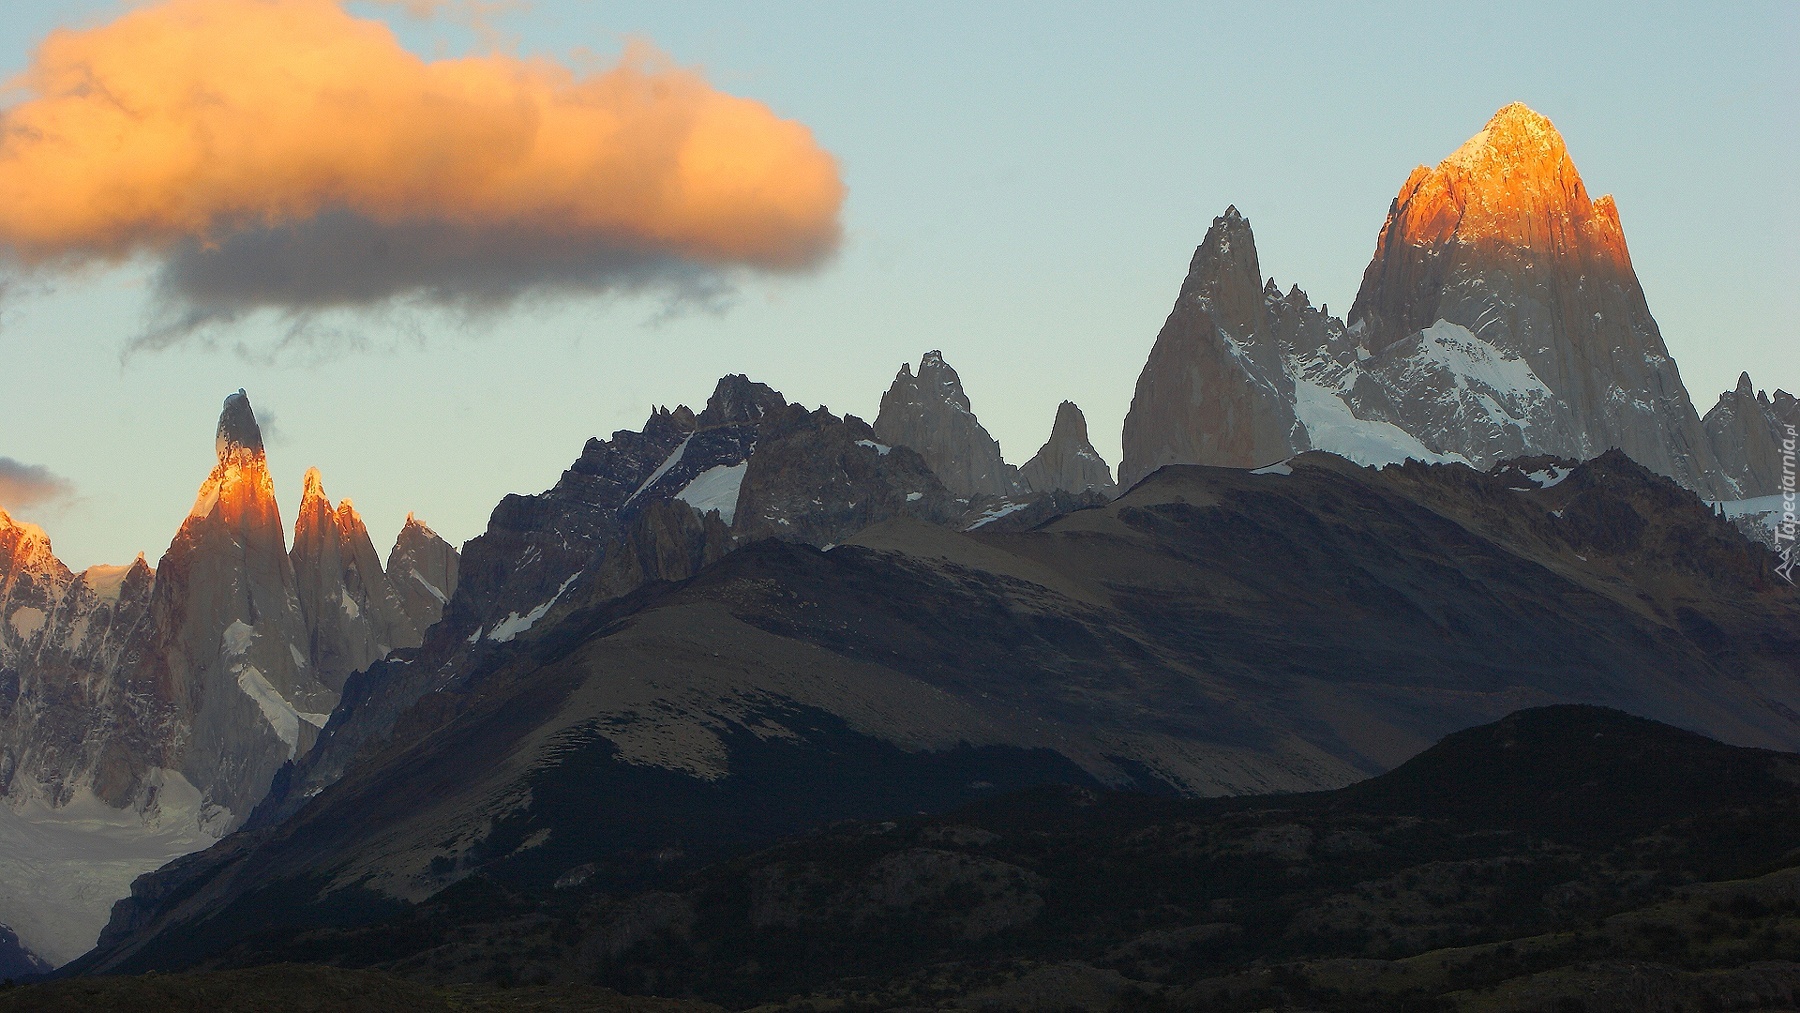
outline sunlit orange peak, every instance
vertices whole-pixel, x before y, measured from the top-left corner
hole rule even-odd
[[[1514,102],[1498,110],[1480,132],[1471,137],[1439,165],[1440,172],[1451,167],[1477,171],[1493,161],[1510,165],[1554,165],[1566,157],[1566,146],[1562,137],[1548,118],[1519,102]]]

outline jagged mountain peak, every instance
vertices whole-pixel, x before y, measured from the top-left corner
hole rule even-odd
[[[362,520],[355,510],[351,499],[343,498],[334,509],[330,497],[324,490],[322,476],[318,468],[312,467],[307,470],[304,476],[301,502],[295,518],[294,543],[296,547],[311,533],[324,526],[334,527],[340,535],[346,534],[362,526]]]
[[[48,535],[42,527],[13,517],[0,505],[0,532],[12,533],[17,539],[20,545],[31,544],[35,546],[41,544],[42,550],[46,553],[50,551],[50,543]]]
[[[1191,261],[1181,297],[1195,303],[1222,329],[1235,339],[1244,340],[1266,329],[1263,308],[1264,287],[1251,223],[1239,214],[1234,205],[1213,220]]]
[[[409,532],[415,537],[438,537],[437,533],[428,524],[417,518],[414,512],[408,511],[402,527],[401,537],[407,537]]]
[[[264,444],[258,423],[245,389],[241,388],[225,398],[217,428],[215,448],[220,463],[227,465],[249,458],[261,459],[264,455]]]
[[[942,351],[933,349],[923,354],[918,368],[917,375],[921,389],[931,391],[943,400],[956,406],[965,412],[971,410],[971,403],[961,383],[959,373],[944,359]]]
[[[1344,403],[1358,418],[1396,425],[1420,444],[1410,455],[1456,455],[1483,467],[1500,457],[1539,453],[1584,459],[1616,446],[1656,470],[1709,495],[1721,489],[1714,456],[1635,275],[1613,200],[1591,199],[1562,138],[1548,119],[1518,103],[1504,108],[1436,167],[1414,169],[1391,206],[1347,321],[1365,362],[1341,364],[1337,378],[1360,386]],[[1497,363],[1511,375],[1480,399],[1462,395],[1481,376],[1463,369],[1464,360]]]
[[[1742,372],[1734,388],[1721,393],[1713,407],[1704,416],[1701,423],[1719,467],[1723,487],[1715,498],[1730,500],[1756,499],[1782,491],[1781,445],[1788,425],[1800,420],[1793,397],[1784,391],[1758,390],[1748,372]]]
[[[269,473],[260,429],[246,392],[241,388],[225,399],[216,432],[215,447],[218,463],[199,489],[189,516],[190,521],[215,518],[230,526],[281,526],[272,479]]]
[[[1110,469],[1091,444],[1084,414],[1073,401],[1064,400],[1058,406],[1049,440],[1020,471],[1030,489],[1037,492],[1060,490],[1078,493],[1090,490],[1109,492],[1115,488]]]
[[[1545,258],[1581,262],[1582,266],[1608,275],[1631,269],[1616,204],[1609,195],[1592,200],[1560,134],[1548,119],[1518,102],[1499,110],[1484,127],[1433,168],[1419,166],[1409,176],[1393,204],[1381,238],[1419,247],[1436,248],[1451,240],[1467,246],[1525,249]],[[1371,308],[1360,296],[1349,317],[1353,325]]]
[[[1232,467],[1260,467],[1308,448],[1305,432],[1295,419],[1293,379],[1286,374],[1270,322],[1270,305],[1279,301],[1278,288],[1263,278],[1250,222],[1233,205],[1213,220],[1192,259],[1178,295],[1139,378],[1123,429],[1119,484],[1128,487],[1168,463],[1196,463]]]
[[[981,495],[1005,496],[1018,489],[1017,470],[1004,462],[998,442],[979,424],[956,370],[935,349],[922,354],[916,376],[904,362],[884,396],[873,428],[882,444],[911,447],[922,455],[930,468],[951,492],[964,499]]]
[[[329,497],[324,494],[321,471],[316,467],[309,467],[304,474],[303,479],[302,506],[314,499],[329,501]]]
[[[1065,399],[1059,405],[1053,423],[1052,440],[1059,438],[1083,442],[1089,441],[1088,429],[1084,414],[1074,402]]]
[[[779,411],[787,405],[785,398],[771,387],[751,380],[744,374],[728,374],[720,378],[704,409],[695,421],[698,427],[755,422],[771,412]]]

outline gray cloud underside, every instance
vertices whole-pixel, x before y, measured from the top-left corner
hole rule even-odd
[[[27,464],[8,457],[0,456],[0,507],[19,509],[73,496],[74,488],[69,481],[56,475],[44,466]]]
[[[477,315],[503,309],[524,297],[658,292],[675,302],[716,303],[730,287],[722,271],[656,251],[629,248],[612,241],[555,236],[532,230],[472,229],[445,223],[381,224],[347,211],[331,211],[303,223],[236,233],[213,245],[188,242],[167,254],[156,277],[157,316],[133,346],[144,350],[177,345],[201,329],[266,309],[301,317],[336,309],[372,308],[409,301]]]

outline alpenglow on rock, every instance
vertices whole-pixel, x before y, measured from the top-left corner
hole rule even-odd
[[[1115,488],[1110,469],[1090,442],[1085,418],[1079,407],[1069,401],[1062,401],[1058,408],[1050,438],[1030,461],[1021,468],[1021,476],[1033,492],[1065,491],[1078,493],[1090,490],[1111,493]]]
[[[1140,375],[1123,431],[1119,484],[1126,489],[1163,465],[1178,463],[1250,468],[1277,462],[1309,447],[1306,431],[1294,415],[1294,379],[1285,371],[1282,355],[1271,334],[1254,239],[1248,222],[1233,205],[1214,221],[1192,259],[1186,279]]]
[[[362,519],[347,498],[333,510],[317,468],[306,471],[291,553],[307,635],[306,652],[320,681],[340,692],[347,676],[386,656],[392,648],[418,646],[423,635],[388,579]]]
[[[1392,205],[1347,323],[1366,359],[1349,397],[1358,416],[1393,422],[1438,453],[1455,454],[1483,468],[1502,457],[1535,452],[1585,460],[1616,447],[1651,469],[1705,493],[1717,490],[1715,462],[1700,422],[1635,276],[1616,206],[1609,195],[1591,200],[1561,136],[1547,118],[1514,102],[1434,169],[1421,166],[1412,172]]]
[[[1717,429],[1736,435],[1709,439],[1646,305],[1611,198],[1590,199],[1560,136],[1546,118],[1517,103],[1501,109],[1482,130],[1435,168],[1418,167],[1393,202],[1346,326],[1293,287],[1284,296],[1271,278],[1259,287],[1250,224],[1230,208],[1210,229],[1142,374],[1125,427],[1120,482],[1127,487],[1164,463],[1191,463],[1255,468],[1309,448],[1330,451],[1360,463],[1461,462],[1485,469],[1504,458],[1532,455],[1588,460],[1612,448],[1706,496],[1729,499],[1748,486],[1721,473],[1715,450],[1720,440],[1750,439],[1721,417]]]
[[[1004,462],[999,444],[978,421],[956,371],[943,359],[941,351],[931,350],[921,357],[917,377],[905,363],[881,401],[873,430],[883,444],[909,447],[918,452],[949,490],[958,497],[1004,496],[1020,490],[1016,470]]]

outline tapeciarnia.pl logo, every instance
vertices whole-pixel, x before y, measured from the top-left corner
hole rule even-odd
[[[1777,526],[1776,539],[1782,561],[1775,572],[1793,585],[1795,565],[1800,562],[1800,549],[1796,542],[1796,511],[1797,501],[1796,478],[1796,427],[1790,424],[1785,426],[1786,433],[1781,445],[1782,469],[1781,495],[1782,499],[1781,516]]]

